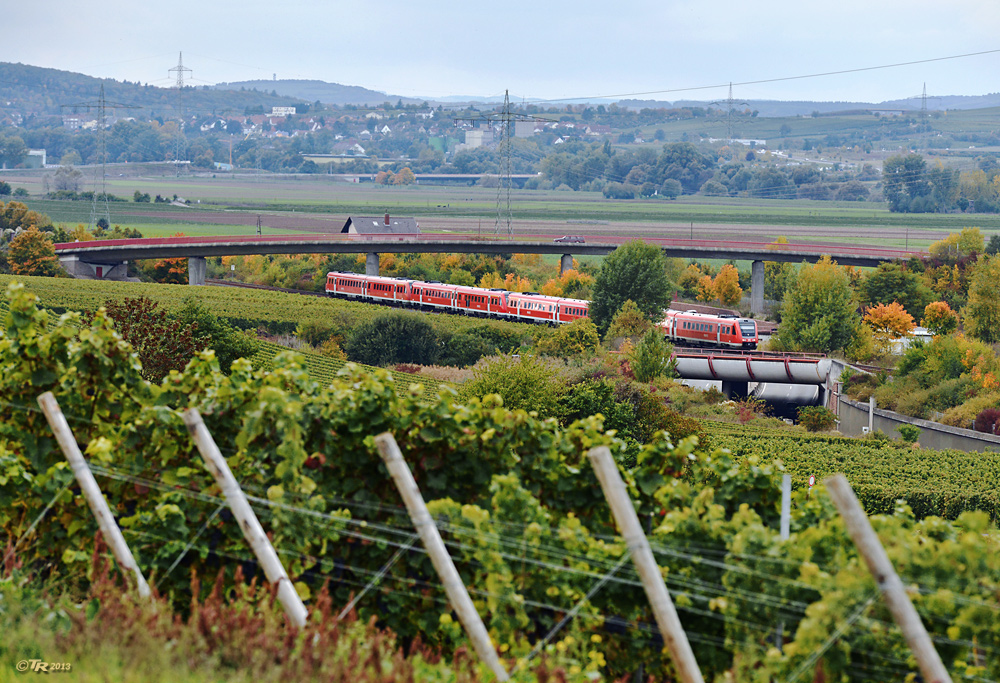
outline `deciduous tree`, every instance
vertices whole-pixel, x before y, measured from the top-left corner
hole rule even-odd
[[[782,322],[779,334],[780,340],[789,348],[805,351],[828,352],[842,348],[850,342],[859,321],[847,273],[826,255],[814,265],[803,265],[794,284],[787,292],[782,311]]]
[[[178,320],[169,320],[165,311],[159,308],[157,303],[146,297],[132,298],[126,297],[121,300],[107,300],[104,305],[108,317],[114,321],[115,327],[124,340],[129,343],[137,354],[141,363],[143,377],[152,383],[160,383],[171,370],[182,371],[197,352],[205,348],[206,343],[195,338],[196,325]]]
[[[668,305],[673,287],[666,274],[666,260],[661,249],[655,245],[636,240],[620,246],[604,260],[594,284],[594,297],[590,309],[590,316],[603,334],[607,331],[615,314],[628,299],[633,300],[641,312],[650,320],[658,322],[663,317],[663,311]]]
[[[739,274],[736,268],[730,264],[726,264],[721,269],[713,281],[713,288],[715,296],[723,305],[732,307],[738,305],[743,295],[743,291],[739,283]]]
[[[53,244],[47,235],[32,225],[15,237],[11,242],[7,255],[9,266],[13,273],[19,275],[55,276],[64,272],[55,254]]]
[[[886,304],[896,301],[912,315],[918,315],[934,297],[934,293],[925,285],[920,277],[899,263],[881,263],[878,268],[862,280],[858,289],[859,303],[864,306],[873,306],[877,304]]]
[[[649,320],[638,308],[634,301],[630,299],[625,301],[614,317],[606,335],[609,340],[622,339],[637,339],[642,337],[650,330],[652,326]]]
[[[937,301],[929,304],[925,307],[921,324],[934,334],[947,334],[956,329],[958,322],[958,314],[945,302],[941,301]]]
[[[965,328],[971,336],[988,343],[1000,343],[1000,255],[981,256],[973,270],[969,291],[968,305],[963,312]]]
[[[870,308],[862,320],[872,329],[877,344],[883,352],[888,351],[891,340],[911,335],[915,325],[913,317],[896,301],[889,304],[879,304]]]

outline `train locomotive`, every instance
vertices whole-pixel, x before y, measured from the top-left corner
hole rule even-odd
[[[719,348],[746,349],[756,349],[759,339],[755,320],[729,315],[714,315],[699,313],[693,310],[683,311],[666,310],[666,318],[658,325],[663,329],[665,338],[675,344]]]

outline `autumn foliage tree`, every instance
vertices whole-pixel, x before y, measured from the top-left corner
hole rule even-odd
[[[115,327],[124,340],[130,344],[138,355],[141,363],[143,377],[152,383],[159,383],[172,370],[182,371],[197,352],[205,348],[207,341],[194,338],[197,325],[168,319],[166,312],[158,308],[156,302],[146,297],[132,298],[126,297],[121,300],[107,300],[104,305],[108,317],[114,321]]]
[[[723,305],[732,307],[738,305],[743,296],[743,291],[739,283],[739,274],[736,268],[730,264],[726,264],[722,268],[713,281],[713,289],[715,296]]]
[[[167,258],[156,260],[152,265],[148,267],[149,274],[154,281],[161,284],[186,284],[188,281],[188,258]],[[184,237],[184,233],[181,232],[173,234],[172,237]]]
[[[936,301],[929,304],[925,307],[921,324],[934,334],[947,334],[953,331],[957,328],[958,320],[958,315],[946,302],[940,301]]]
[[[19,228],[26,229],[33,226],[43,231],[52,229],[51,219],[46,215],[30,209],[25,204],[15,201],[5,203],[0,200],[0,232],[7,229],[14,230]]]
[[[911,335],[915,326],[914,319],[897,301],[889,304],[879,304],[870,308],[862,320],[871,328],[876,342],[882,351],[888,351],[891,340]]]
[[[697,292],[697,298],[699,301],[706,302],[712,301],[715,297],[714,283],[712,277],[704,274],[698,281],[696,286]]]
[[[35,226],[31,226],[19,234],[12,240],[7,254],[7,258],[11,271],[16,275],[43,276],[56,276],[64,272],[56,257],[52,241],[49,237]]]

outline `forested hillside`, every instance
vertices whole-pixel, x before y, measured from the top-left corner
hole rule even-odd
[[[103,84],[107,102],[125,104],[135,108],[126,115],[115,109],[119,116],[132,115],[146,119],[158,116],[177,116],[177,90],[169,87],[161,87],[135,82],[100,79],[72,72],[21,64],[0,63],[0,113],[16,113],[28,117],[53,116],[74,113],[73,105],[85,102],[97,103],[100,88]],[[269,90],[226,90],[203,87],[191,87],[184,90],[183,99],[184,112],[191,114],[207,114],[228,111],[241,114],[250,107],[292,106],[299,100],[274,94]]]

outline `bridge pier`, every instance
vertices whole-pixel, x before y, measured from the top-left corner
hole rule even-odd
[[[573,258],[572,254],[564,254],[561,256],[560,267],[560,277],[569,270],[573,269]]]
[[[751,268],[751,278],[750,307],[751,313],[755,318],[764,315],[765,264],[763,260],[753,260]]]
[[[207,269],[207,259],[204,257],[188,257],[188,285],[205,285],[205,280]]]
[[[366,270],[365,272],[366,276],[378,276],[380,263],[379,258],[379,254],[374,252],[368,252],[366,258]]]
[[[122,281],[127,279],[127,260],[115,263],[91,263],[83,260],[77,256],[61,256],[59,260],[64,269],[74,278],[83,279],[108,280]]]
[[[721,380],[721,388],[722,392],[728,400],[738,400],[747,397],[749,393],[748,382],[744,382],[727,380]]]

